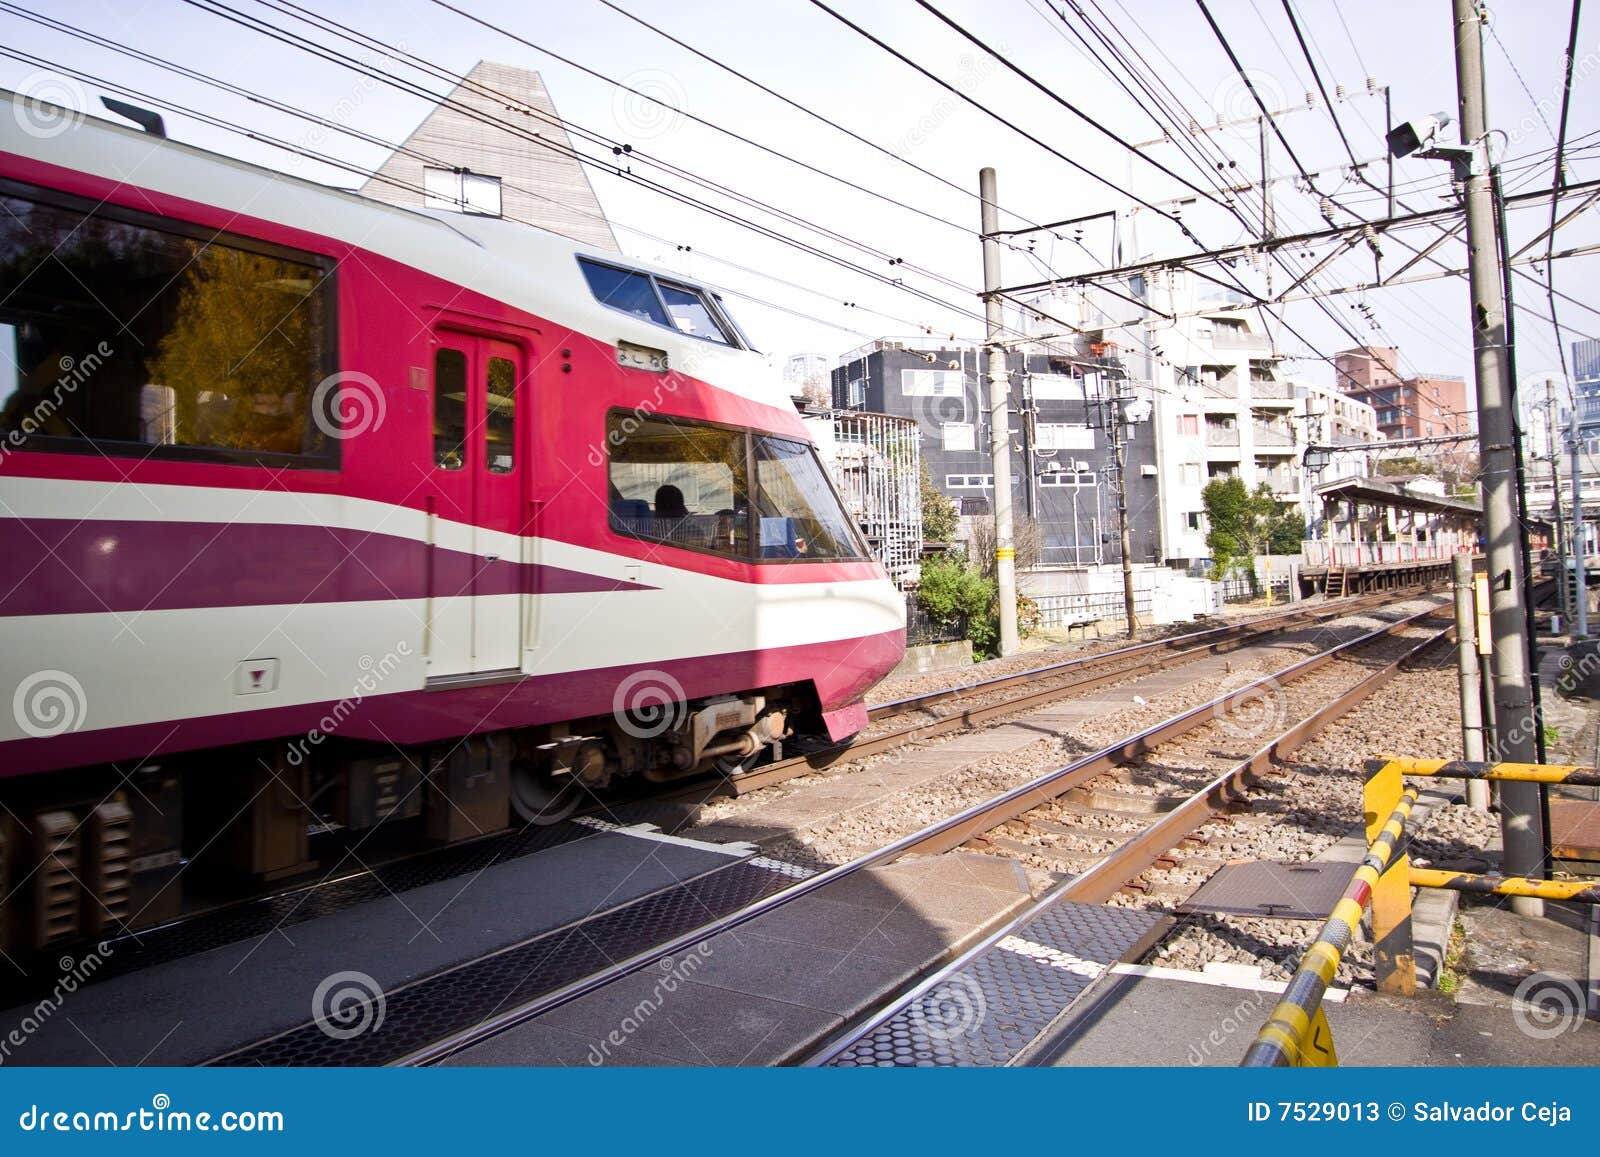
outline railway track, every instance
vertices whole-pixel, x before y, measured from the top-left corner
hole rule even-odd
[[[1220,713],[1242,697],[1308,683],[1307,701],[1324,700],[1165,812],[1043,896],[1025,912],[944,969],[922,980],[905,997],[824,1049],[817,1059],[823,1062],[844,1055],[854,1043],[880,1029],[953,970],[1061,900],[1100,905],[1163,860],[1188,837],[1244,796],[1249,785],[1311,734],[1384,686],[1412,659],[1445,638],[1450,628],[1429,623],[1443,612],[1437,608],[1420,612],[1336,645],[1050,771],[1020,787],[984,801],[845,863],[798,880],[717,918],[700,923],[631,956],[417,1047],[389,1063],[430,1065],[671,957],[690,951],[708,938],[738,927],[865,870],[913,855],[931,855],[971,846],[1004,824],[1052,809],[1063,795],[1148,757],[1164,745],[1217,724]],[[1340,664],[1359,668],[1318,691],[1311,681],[1328,676]],[[1058,824],[1063,814],[1056,809],[1040,823]],[[1421,630],[1421,639],[1398,638]]]
[[[1393,602],[1400,591],[1354,598],[1144,643],[879,704],[869,708],[869,729],[851,740],[782,759],[724,779],[717,785],[716,794],[739,796],[844,762],[865,759],[910,743],[970,729],[1057,700],[1208,656],[1242,648],[1283,633],[1312,626]],[[667,794],[666,799],[707,798],[706,785],[697,783]],[[915,715],[926,716],[897,727],[882,724]]]
[[[1342,599],[1108,651],[875,705],[869,710],[869,730],[857,739],[792,756],[710,784],[704,778],[643,796],[601,800],[577,812],[579,818],[602,816],[638,805],[705,800],[713,796],[743,796],[799,776],[894,749],[905,744],[952,735],[1040,705],[1209,655],[1239,648],[1391,602],[1397,591],[1383,595]],[[454,873],[459,862],[474,865],[498,861],[544,847],[560,835],[535,829],[483,837],[446,848],[350,863],[318,879],[199,908],[170,923],[109,938],[109,943],[122,951],[115,969],[140,967],[205,949],[251,931],[259,914],[269,927],[281,926],[288,911],[298,919],[324,914],[427,878]],[[385,880],[397,872],[402,881]]]

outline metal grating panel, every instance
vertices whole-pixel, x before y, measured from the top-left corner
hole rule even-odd
[[[1004,1066],[1015,1059],[1103,974],[1137,946],[1165,917],[1158,912],[1061,901],[906,1005],[828,1063],[835,1067],[877,1067]]]
[[[1321,920],[1327,917],[1347,888],[1357,864],[1319,861],[1294,863],[1267,861],[1246,861],[1224,865],[1186,901],[1178,906],[1178,912]]]
[[[334,1039],[314,1021],[211,1062],[230,1066],[375,1065],[389,1063],[512,1008],[532,1000],[794,884],[790,875],[745,862],[735,862],[727,868],[469,963],[433,975],[381,996],[383,1016],[359,1018],[376,1026],[349,1039]]]

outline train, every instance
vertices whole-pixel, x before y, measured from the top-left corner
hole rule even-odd
[[[745,770],[806,735],[841,740],[865,724],[864,696],[904,654],[904,602],[846,512],[777,371],[754,349],[716,288],[517,221],[454,211],[396,207],[97,117],[0,117],[0,488],[0,696],[0,938],[23,951],[177,919],[197,892],[299,878],[315,863],[318,840],[449,844],[567,816],[579,802],[629,779],[644,784]]]

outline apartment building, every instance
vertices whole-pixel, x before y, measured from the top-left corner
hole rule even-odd
[[[1121,417],[1115,433],[1124,443],[1132,562],[1159,561],[1155,449],[1147,385],[1116,385],[1124,370],[1112,349],[1054,343],[1010,352],[1007,364],[1011,422],[1013,511],[1036,522],[1040,537],[1040,565],[1084,567],[1120,562],[1112,420]],[[982,349],[966,343],[935,343],[926,338],[882,338],[844,355],[831,377],[835,409],[914,418],[921,432],[921,457],[938,489],[956,502],[963,517],[992,515],[994,490],[986,384],[982,379]]]
[[[1404,378],[1399,372],[1399,348],[1369,346],[1337,352],[1334,356],[1337,385],[1350,396],[1372,407],[1377,413],[1378,427],[1388,441],[1472,432],[1474,411],[1468,404],[1465,380],[1461,376],[1432,373]]]

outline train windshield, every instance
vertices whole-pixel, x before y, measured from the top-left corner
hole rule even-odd
[[[748,561],[842,559],[864,557],[859,539],[811,445],[745,430],[656,415],[644,419],[631,412],[615,411],[608,420],[609,525],[614,532]]]

